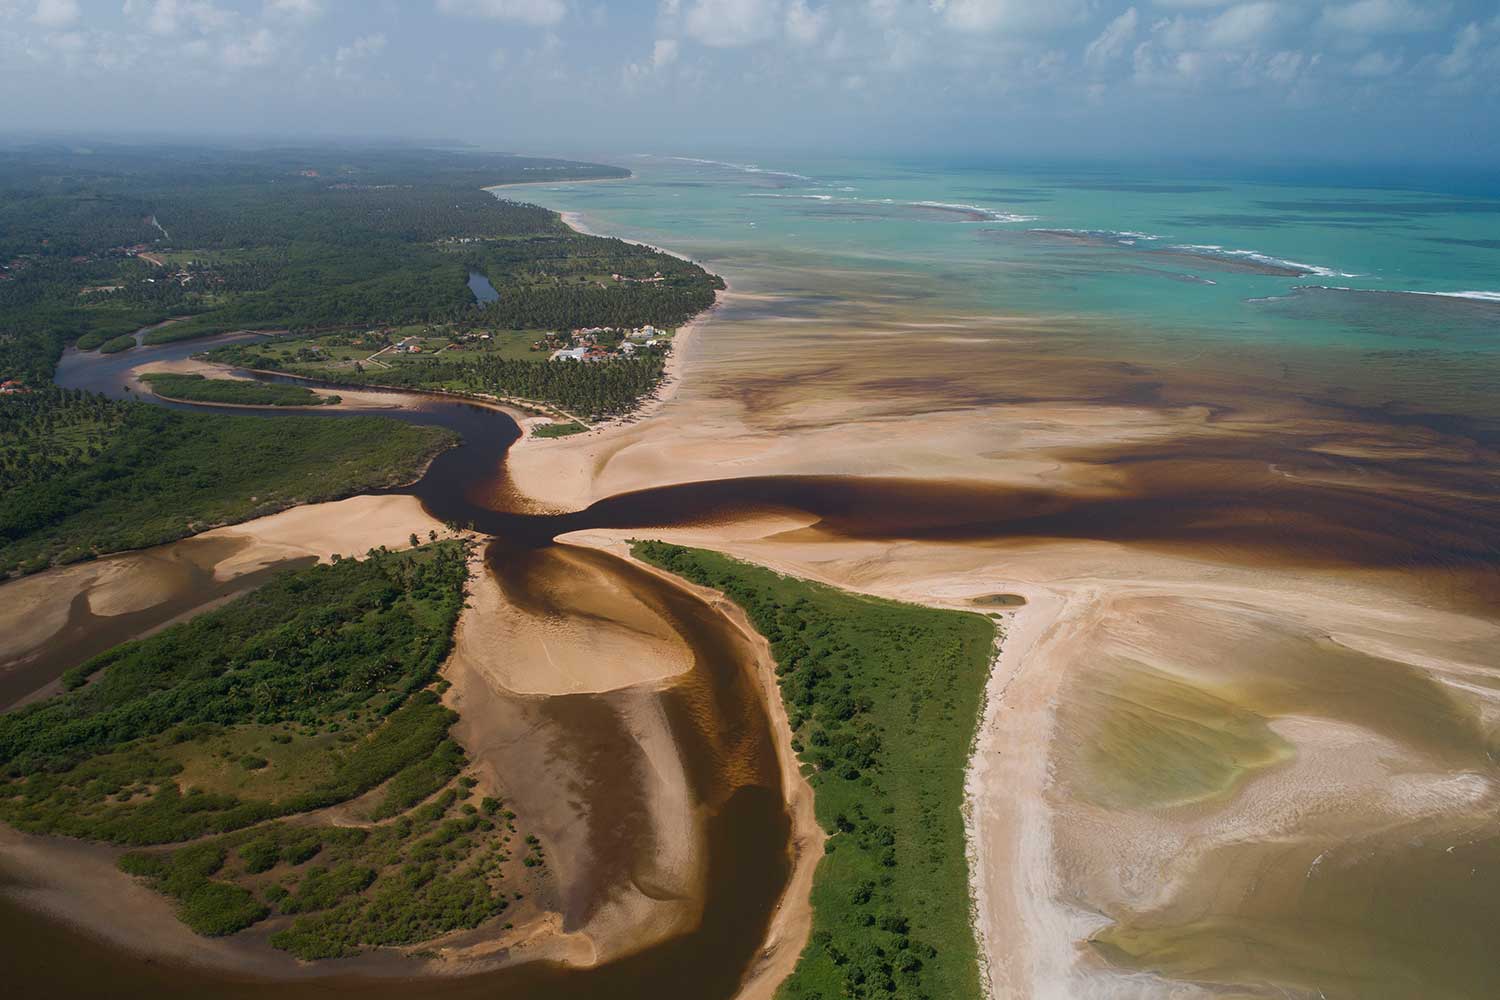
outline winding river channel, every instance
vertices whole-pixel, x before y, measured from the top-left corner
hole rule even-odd
[[[671,625],[693,654],[693,669],[650,691],[634,687],[597,694],[534,696],[496,694],[473,724],[519,735],[489,753],[517,811],[530,818],[557,815],[556,799],[574,803],[566,822],[539,823],[546,841],[572,840],[588,871],[568,873],[559,903],[565,931],[584,926],[626,886],[648,895],[673,892],[649,885],[655,838],[643,792],[652,765],[632,731],[642,710],[662,714],[680,756],[700,835],[702,899],[688,901],[699,914],[695,927],[635,954],[583,969],[538,960],[465,977],[423,977],[421,995],[449,997],[658,997],[677,994],[689,982],[696,997],[729,997],[740,987],[790,875],[789,824],[770,726],[743,633],[704,600],[614,555],[551,541],[559,532],[585,526],[583,516],[523,514],[505,479],[505,455],[521,434],[516,422],[499,410],[450,399],[426,396],[418,409],[313,411],[330,418],[367,413],[453,429],[465,443],[441,455],[410,491],[440,520],[474,525],[490,537],[484,561],[513,606],[552,613],[608,616],[610,610],[588,608],[585,587],[561,610],[550,595],[580,572],[628,592]],[[411,996],[415,982],[396,965],[333,963],[291,980],[242,978],[203,968],[162,963],[102,943],[17,905],[7,897],[0,904],[0,929],[17,961],[5,970],[8,984],[22,995],[85,995],[107,981],[112,996],[219,997]],[[91,654],[252,587],[278,566],[214,585],[212,571],[184,572],[173,583],[173,595],[150,609],[115,618],[92,615],[80,599],[65,631],[21,671],[8,671],[0,700],[8,704],[54,680],[66,668]],[[205,348],[201,342],[135,350],[127,358],[69,353],[58,371],[58,384],[125,398],[129,370],[145,361],[176,361]],[[189,550],[204,543],[188,539],[160,549]],[[215,412],[214,408],[163,402],[172,408]]]

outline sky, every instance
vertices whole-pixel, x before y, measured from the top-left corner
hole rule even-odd
[[[0,0],[0,132],[361,137],[467,141],[485,148],[566,155],[772,151],[1000,157],[1179,158],[1500,164],[1500,0],[1135,0],[350,0]]]

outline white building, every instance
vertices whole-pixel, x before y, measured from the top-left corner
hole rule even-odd
[[[554,351],[549,360],[575,360],[580,361],[584,360],[587,352],[587,347],[577,347],[569,349],[561,349]]]

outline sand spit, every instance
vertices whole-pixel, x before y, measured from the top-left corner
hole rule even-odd
[[[554,919],[547,934],[534,934],[511,960],[544,957],[583,968],[644,949],[691,928],[697,920],[702,889],[702,839],[678,749],[655,696],[662,684],[692,665],[692,653],[640,602],[564,555],[562,564],[541,573],[540,588],[547,591],[549,579],[565,585],[568,598],[587,608],[590,628],[564,627],[566,616],[550,619],[514,605],[482,562],[471,585],[470,607],[460,619],[453,655],[443,674],[452,683],[447,702],[461,714],[453,732],[470,757],[482,783],[504,797],[547,844],[551,870],[559,881],[547,902],[560,916],[588,911],[584,921]],[[633,868],[631,881],[601,891],[588,880],[598,877],[591,849],[590,825],[610,820],[587,813],[584,764],[555,744],[545,706],[556,696],[615,693],[627,733],[643,758],[639,835],[655,845],[653,855]],[[508,935],[502,935],[467,955],[510,949]],[[602,905],[580,907],[579,899],[602,899]]]
[[[613,578],[561,551],[549,551],[535,561],[548,564],[534,584],[540,606],[526,609],[507,602],[493,578],[486,574],[476,583],[471,600],[475,608],[463,620],[464,649],[505,651],[485,661],[485,676],[508,692],[530,695],[555,695],[604,692],[670,679],[692,668],[692,652],[670,625]]]
[[[207,532],[203,536],[249,541],[234,556],[215,567],[215,576],[221,579],[279,560],[310,556],[326,562],[332,555],[363,556],[371,547],[408,548],[411,534],[426,542],[431,532],[447,536],[446,527],[426,513],[417,498],[406,495],[362,495],[335,502],[299,506],[272,516]]]
[[[813,916],[810,896],[813,878],[827,835],[815,815],[814,793],[791,747],[793,736],[777,678],[776,663],[767,640],[756,631],[743,610],[719,592],[687,582],[633,558],[628,543],[604,533],[579,532],[564,537],[569,544],[586,545],[608,551],[700,597],[731,622],[754,653],[755,678],[774,731],[777,760],[788,814],[791,820],[792,873],[761,946],[737,996],[737,1000],[771,1000],[784,979],[791,974],[810,937]]]
[[[273,967],[282,975],[296,975],[299,964],[286,953],[251,951],[242,940],[209,939],[197,935],[177,918],[171,901],[118,870],[116,860],[124,850],[57,838],[30,836],[0,824],[0,871],[5,877],[4,892],[31,908],[61,920],[86,933],[135,953],[182,964],[205,966],[241,973],[266,973]]]
[[[311,557],[326,561],[335,553],[355,555],[377,546],[406,547],[412,532],[425,539],[430,531],[446,532],[443,525],[428,515],[413,496],[356,496],[342,501],[301,506],[249,522],[208,531],[181,541],[53,569],[4,584],[0,604],[0,663],[11,664],[38,652],[67,626],[76,600],[83,597],[87,611],[96,616],[116,617],[153,608],[181,591],[197,573],[205,573],[213,580],[224,582],[283,561]]]
[[[332,390],[314,388],[313,392],[324,397],[339,396],[339,403],[298,406],[272,406],[195,401],[178,401],[200,406],[233,410],[320,411],[333,407],[367,410],[416,409],[420,403],[415,395],[352,388]],[[190,358],[170,361],[148,360],[129,370],[129,383],[137,392],[170,400],[170,397],[162,396],[147,382],[141,379],[141,375],[155,372],[202,375],[207,378],[254,381],[251,376],[229,365]]]

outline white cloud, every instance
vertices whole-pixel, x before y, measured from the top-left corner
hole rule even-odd
[[[688,34],[704,44],[715,47],[733,47],[746,45],[769,38],[776,30],[779,4],[774,0],[696,0],[686,15],[685,27]]]
[[[1351,3],[1329,7],[1322,13],[1321,24],[1334,31],[1360,35],[1399,33],[1436,29],[1446,22],[1450,9],[1447,3],[1414,3],[1409,0],[1357,0]]]
[[[186,25],[190,25],[201,33],[223,31],[235,23],[237,16],[234,12],[217,7],[209,0],[155,0],[146,16],[146,27],[151,33],[164,36],[173,35]],[[128,15],[138,9],[135,4],[127,4],[125,11]]]
[[[80,14],[77,0],[39,0],[31,20],[40,26],[50,29],[60,29],[68,26],[79,20]]]
[[[1088,6],[1085,0],[1048,0],[1044,3],[1033,0],[946,0],[932,4],[932,9],[940,13],[948,26],[962,30],[987,31],[1003,28],[1014,31],[1044,30],[1061,26],[1078,20],[1087,10]]]
[[[1135,35],[1139,19],[1136,8],[1132,6],[1109,23],[1101,34],[1085,48],[1085,62],[1089,65],[1098,68],[1112,62],[1120,58]]]
[[[1466,75],[1474,64],[1482,39],[1482,33],[1478,24],[1471,22],[1463,27],[1456,36],[1453,48],[1437,62],[1437,69],[1440,75],[1450,78],[1456,78]]]
[[[370,58],[378,55],[383,52],[387,44],[387,39],[383,32],[369,35],[357,37],[350,45],[337,48],[334,58],[336,63],[345,64]]]
[[[511,21],[540,26],[558,24],[567,13],[563,0],[437,0],[437,9],[441,12],[453,15],[505,21]]]
[[[679,44],[676,39],[659,39],[654,42],[652,58],[652,68],[659,70],[674,62],[678,56]]]
[[[1259,2],[1241,4],[1230,8],[1207,23],[1204,36],[1206,44],[1219,48],[1242,48],[1256,45],[1271,34],[1279,15],[1278,4],[1263,0]]]
[[[1350,74],[1363,78],[1380,78],[1392,75],[1402,67],[1403,60],[1400,55],[1374,50],[1363,54],[1350,68]]]
[[[264,8],[268,15],[294,21],[311,21],[321,16],[323,12],[323,0],[265,0]]]
[[[631,86],[642,83],[654,74],[663,70],[677,60],[680,47],[678,40],[670,38],[662,38],[655,40],[650,58],[640,62],[627,64],[624,69],[624,76],[626,84]]]
[[[1304,67],[1309,62],[1304,52],[1292,50],[1284,50],[1275,53],[1268,58],[1260,68],[1264,76],[1274,82],[1282,84],[1290,84],[1300,75]]]
[[[266,28],[259,28],[243,38],[231,41],[224,46],[222,56],[224,63],[232,68],[255,68],[265,65],[273,60],[277,53],[275,36]]]
[[[787,37],[797,44],[806,46],[815,43],[821,35],[828,21],[829,13],[827,8],[811,9],[801,0],[793,0],[786,10],[785,27]]]

